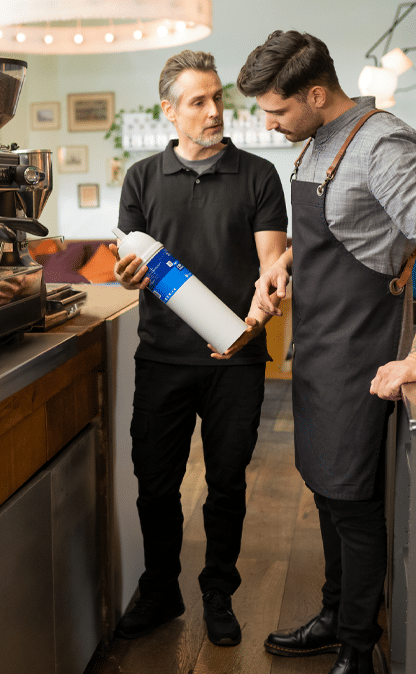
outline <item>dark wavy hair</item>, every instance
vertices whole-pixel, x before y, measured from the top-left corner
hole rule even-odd
[[[312,85],[322,85],[332,90],[340,88],[333,61],[325,44],[317,38],[306,33],[302,34],[296,31],[285,32],[278,30],[271,34],[263,45],[259,46],[249,55],[245,64],[241,69],[237,81],[237,87],[246,96],[260,96],[270,91],[277,93],[285,99],[293,96],[303,97]]]

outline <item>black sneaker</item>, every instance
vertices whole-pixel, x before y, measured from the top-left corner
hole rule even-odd
[[[216,589],[212,589],[203,594],[204,616],[207,625],[208,637],[213,644],[221,646],[231,646],[239,644],[241,640],[241,632],[239,624],[233,612],[231,604],[231,597],[224,594]]]
[[[136,600],[136,604],[134,608],[123,616],[119,622],[115,632],[115,636],[127,639],[131,639],[150,634],[160,625],[178,617],[184,613],[185,608],[180,590],[179,589],[173,594],[158,596],[142,596]]]

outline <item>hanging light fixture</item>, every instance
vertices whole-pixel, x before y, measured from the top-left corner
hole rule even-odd
[[[376,43],[370,48],[366,54],[366,58],[373,58],[375,62],[375,66],[365,66],[359,76],[358,85],[362,95],[371,95],[376,97],[376,106],[380,108],[385,108],[392,107],[396,102],[394,98],[398,82],[398,77],[412,67],[413,63],[407,55],[408,52],[416,49],[416,47],[398,48],[388,51],[390,46],[393,33],[398,24],[416,7],[416,2],[399,3],[392,26],[388,29]],[[386,42],[384,52],[380,60],[381,66],[379,64],[377,58],[372,52],[386,38]],[[407,91],[416,88],[416,85],[405,89],[398,89],[397,92],[402,91]]]
[[[6,0],[0,0],[0,51],[9,53],[74,54],[124,52],[175,46],[203,39],[212,32],[212,0],[172,0],[168,1],[152,0],[48,0],[27,0],[17,3]]]
[[[395,103],[394,95],[397,85],[397,75],[390,70],[383,68],[371,66],[365,66],[360,75],[358,82],[359,89],[362,95],[366,96],[370,95],[375,97],[377,107],[381,108],[392,107]]]

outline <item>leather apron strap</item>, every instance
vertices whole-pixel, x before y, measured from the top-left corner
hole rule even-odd
[[[338,152],[331,165],[326,172],[326,177],[322,184],[318,186],[317,190],[318,196],[322,195],[328,183],[334,178],[339,165],[350,143],[360,128],[369,118],[375,114],[386,111],[378,109],[374,109],[367,112],[357,123],[353,128]],[[392,279],[389,285],[390,292],[394,295],[400,295],[403,291],[412,271],[416,258],[416,248],[402,267],[398,277]],[[295,162],[295,168],[290,179],[296,178],[298,169],[307,150],[312,141],[311,137],[308,142]]]
[[[389,285],[390,292],[394,295],[398,295],[402,293],[407,282],[412,272],[413,267],[416,259],[416,248],[403,266],[400,273],[398,277],[394,278]]]

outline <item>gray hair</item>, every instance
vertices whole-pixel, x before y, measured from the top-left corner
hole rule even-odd
[[[186,70],[193,70],[202,72],[211,71],[217,73],[214,57],[210,53],[206,53],[201,51],[196,52],[189,50],[185,50],[180,53],[169,58],[166,62],[159,79],[159,90],[160,100],[168,100],[172,105],[176,106],[182,93],[181,87],[177,85],[177,79],[182,72]]]

